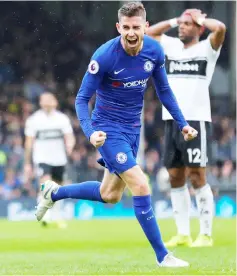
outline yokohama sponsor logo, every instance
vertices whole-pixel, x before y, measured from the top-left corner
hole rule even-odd
[[[140,86],[145,87],[149,78],[145,78],[147,79],[132,81],[133,82],[128,82],[124,83],[123,81],[124,88],[127,88]]]

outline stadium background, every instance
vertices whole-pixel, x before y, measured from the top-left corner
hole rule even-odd
[[[191,263],[190,268],[172,271],[167,269],[157,268],[153,252],[144,236],[135,219],[123,219],[133,215],[130,196],[127,191],[121,203],[115,205],[66,200],[64,203],[63,216],[69,220],[67,229],[59,229],[52,226],[43,229],[35,220],[34,211],[37,183],[33,174],[30,182],[25,182],[23,175],[24,137],[23,131],[26,118],[37,108],[37,98],[46,89],[55,93],[60,103],[60,109],[70,116],[77,140],[68,168],[67,183],[96,179],[100,180],[104,171],[97,165],[96,160],[98,155],[82,134],[74,109],[74,100],[82,78],[92,53],[101,44],[117,35],[115,28],[117,10],[123,2],[52,2],[4,2],[0,1],[0,218],[0,275],[119,275],[236,275],[236,119],[236,2],[206,1],[201,2],[187,1],[143,2],[147,10],[148,19],[151,23],[179,16],[184,9],[194,7],[202,9],[207,14],[224,22],[227,27],[226,37],[210,88],[213,120],[213,136],[210,142],[214,153],[208,173],[208,180],[212,187],[215,196],[216,212],[213,227],[214,246],[210,248],[176,248],[172,251],[179,257]],[[158,218],[168,218],[158,220],[164,241],[175,235],[175,229],[169,197],[167,175],[162,165],[163,137],[163,123],[161,119],[161,106],[155,95],[153,87],[149,85],[145,98],[144,121],[145,125],[144,130],[145,135],[140,154],[140,161],[149,178],[152,187],[154,208]],[[199,230],[198,220],[194,218],[191,222],[192,238],[197,237]],[[197,216],[195,201],[193,197],[192,215]],[[170,34],[175,35],[177,30],[172,30]],[[108,219],[97,219],[102,216]]]
[[[37,107],[37,101],[40,94],[46,89],[54,92],[60,103],[59,108],[70,117],[73,126],[77,141],[69,162],[66,181],[72,183],[93,179],[100,180],[104,172],[96,162],[98,154],[87,141],[80,128],[74,109],[74,100],[83,75],[87,68],[88,62],[92,54],[98,46],[117,35],[115,24],[118,9],[122,2],[0,2],[0,9],[0,142],[0,216],[15,220],[22,219],[33,219],[33,208],[35,201],[37,186],[37,182],[33,174],[31,182],[25,182],[23,176],[24,154],[24,123],[26,119]],[[235,74],[236,46],[236,31],[235,2],[189,2],[144,2],[150,24],[163,20],[179,16],[184,9],[192,7],[200,8],[211,17],[216,18],[224,22],[228,28],[225,41],[219,57],[210,89],[213,121],[213,136],[210,142],[213,150],[211,165],[208,171],[208,181],[212,186],[216,199],[216,206],[217,215],[230,217],[235,215],[236,209],[235,197],[236,185],[236,122],[235,118],[236,88]],[[144,114],[144,130],[145,136],[140,157],[142,167],[149,176],[158,217],[172,217],[169,198],[169,185],[166,172],[162,164],[163,142],[163,123],[161,119],[161,106],[156,96],[153,88],[150,84],[146,92]],[[84,202],[70,202],[64,214],[68,217],[89,218],[93,216],[132,216],[130,196],[127,192],[118,207],[100,207],[99,212],[95,203]],[[177,31],[173,30],[169,33],[174,36]],[[194,206],[193,215],[197,214]],[[91,102],[92,107],[94,102],[94,97]]]

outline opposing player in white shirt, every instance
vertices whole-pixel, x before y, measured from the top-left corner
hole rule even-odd
[[[171,186],[171,200],[178,233],[165,245],[169,247],[184,245],[197,247],[206,246],[212,246],[213,242],[212,237],[213,201],[213,195],[210,187],[206,180],[206,165],[208,161],[208,152],[207,148],[208,142],[211,136],[211,113],[209,91],[209,86],[225,35],[226,27],[222,22],[214,19],[206,18],[206,14],[202,14],[200,10],[194,9],[190,9],[185,11],[180,17],[157,23],[148,29],[147,34],[158,40],[164,48],[166,59],[166,69],[170,85],[172,88],[185,117],[192,126],[197,129],[200,135],[195,139],[183,144],[177,125],[163,106],[163,120],[165,120],[165,151],[164,162],[169,174]],[[200,218],[200,234],[193,243],[190,234],[190,223],[189,219],[191,206],[190,195],[187,186],[185,183],[188,176],[196,192],[196,200]],[[174,38],[163,34],[171,28],[178,26],[179,38]],[[200,37],[203,32],[204,28],[208,28],[211,32],[207,39],[199,41]]]
[[[72,127],[69,118],[64,114],[56,109],[58,103],[56,98],[52,93],[46,92],[41,95],[40,100],[40,109],[34,113],[26,120],[25,131],[25,163],[24,170],[26,180],[31,175],[34,167],[36,175],[39,177],[39,182],[42,183],[48,180],[54,180],[61,185],[63,184],[63,178],[67,161],[67,156],[70,155],[75,144],[75,140]],[[53,216],[60,218],[60,206],[53,211],[58,213]],[[44,225],[51,220],[45,216],[43,220]],[[58,226],[64,226],[65,224],[59,222]]]

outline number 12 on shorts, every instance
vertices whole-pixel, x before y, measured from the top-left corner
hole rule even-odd
[[[201,163],[202,159],[201,161],[201,152],[199,148],[193,148],[195,149],[189,148],[187,150],[188,155],[189,163]],[[208,157],[206,156],[205,164],[206,163],[208,162]]]

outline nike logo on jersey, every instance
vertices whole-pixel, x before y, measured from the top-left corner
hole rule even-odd
[[[125,70],[125,68],[122,69],[118,71],[114,71],[115,76],[116,75]]]

